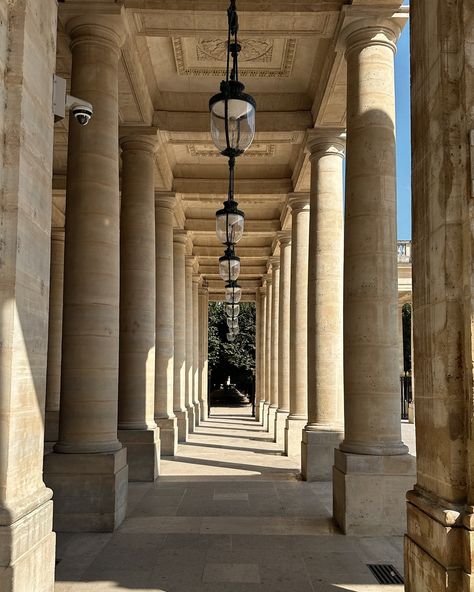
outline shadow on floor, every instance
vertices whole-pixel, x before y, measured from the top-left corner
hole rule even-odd
[[[232,450],[247,452],[270,455],[277,456],[282,456],[284,451],[278,450],[262,450],[258,448],[254,448],[224,445],[218,444],[211,444],[199,442],[188,442],[181,445],[185,448],[193,447],[200,448],[198,447]],[[273,442],[273,439],[262,440],[267,441]],[[252,440],[252,437],[247,439]]]

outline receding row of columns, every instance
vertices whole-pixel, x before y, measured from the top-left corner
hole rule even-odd
[[[401,440],[397,308],[397,248],[396,223],[394,56],[399,29],[393,21],[370,22],[363,20],[350,24],[345,33],[347,68],[347,130],[320,128],[309,133],[307,145],[311,170],[310,195],[294,194],[287,200],[292,222],[291,231],[277,233],[277,249],[271,258],[259,297],[259,344],[258,354],[259,418],[277,443],[283,443],[285,454],[301,454],[302,475],[307,480],[334,481],[334,517],[346,533],[402,533],[404,526],[404,495],[414,482],[415,464]]]

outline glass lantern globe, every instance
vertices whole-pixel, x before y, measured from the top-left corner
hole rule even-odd
[[[228,317],[234,318],[238,317],[238,316],[240,312],[240,306],[236,304],[226,304],[225,310]]]
[[[227,250],[225,255],[219,258],[219,274],[222,279],[227,282],[231,282],[236,280],[240,273],[240,258],[235,255],[231,251]]]
[[[225,286],[225,297],[226,303],[231,304],[237,304],[241,301],[242,292],[241,288],[236,282],[232,282]]]
[[[244,213],[236,208],[239,203],[229,198],[224,204],[224,208],[216,212],[216,233],[219,241],[224,244],[236,244],[242,237],[244,230]]]
[[[240,156],[252,143],[255,133],[255,113],[256,103],[252,96],[244,92],[245,86],[239,81],[231,80],[221,82],[220,88],[221,92],[213,96],[209,102],[211,117],[211,134],[214,144],[223,156]]]
[[[236,319],[230,318],[228,316],[227,320],[227,324],[229,328],[230,329],[234,329],[238,327],[238,319],[234,318]]]
[[[240,331],[238,326],[235,327],[231,329],[231,330],[234,335],[238,335]]]
[[[231,332],[227,333],[227,339],[229,342],[233,342],[234,341],[236,336],[235,333],[229,333]]]

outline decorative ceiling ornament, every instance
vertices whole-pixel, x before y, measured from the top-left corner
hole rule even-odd
[[[274,43],[272,39],[252,39],[248,38],[240,40],[241,49],[239,58],[241,62],[262,62],[267,63],[272,60],[273,49]],[[206,61],[210,60],[215,61],[225,62],[227,55],[227,40],[222,38],[216,38],[212,39],[198,39],[196,47],[196,52],[198,61]]]

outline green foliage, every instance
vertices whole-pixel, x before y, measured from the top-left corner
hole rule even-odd
[[[224,303],[220,302],[210,302],[209,307],[209,368],[211,372],[211,389],[226,382],[228,375],[237,387],[245,390],[252,380],[255,369],[255,339],[256,311],[254,303],[240,303],[239,327],[240,331],[234,342],[228,342],[226,337],[227,333],[227,327]]]

